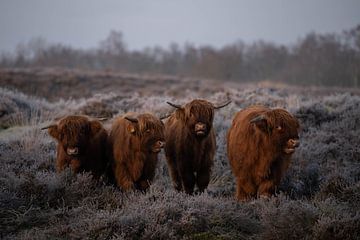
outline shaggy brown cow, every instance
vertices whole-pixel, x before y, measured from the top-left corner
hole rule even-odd
[[[187,194],[192,194],[194,190],[195,182],[201,193],[207,187],[210,179],[210,173],[213,162],[216,146],[215,134],[213,128],[214,109],[218,109],[229,104],[230,101],[220,106],[215,106],[211,103],[205,100],[196,99],[183,106],[178,105],[168,102],[168,104],[178,109],[173,113],[165,124],[165,142],[166,140],[165,152],[169,169],[169,172],[176,190],[180,191],[184,189]]]
[[[112,160],[113,176],[117,186],[126,191],[130,189],[146,190],[149,186],[154,177],[158,158],[157,157],[164,144],[164,125],[159,118],[147,113],[138,115],[137,116],[133,113],[129,113],[122,117],[117,118],[113,124],[109,137],[109,154]]]
[[[90,119],[84,116],[68,116],[63,118],[56,124],[51,125],[41,129],[48,129],[48,133],[58,142],[57,149],[56,168],[58,172],[61,172],[65,167],[70,166],[70,167],[74,173],[85,171],[91,172],[95,178],[99,178],[104,173],[108,163],[106,156],[106,147],[107,133],[99,121]]]
[[[298,135],[299,123],[297,119],[285,110],[281,109],[272,109],[262,106],[253,106],[242,110],[236,114],[228,133],[227,138],[227,151],[230,164],[237,181],[237,189],[236,196],[238,200],[246,200],[252,197],[261,196],[269,196],[274,193],[275,189],[289,165],[291,156],[299,145],[299,137]]]

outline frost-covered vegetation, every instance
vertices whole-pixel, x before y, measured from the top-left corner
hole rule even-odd
[[[314,90],[297,88],[232,85],[214,85],[206,81],[191,82],[190,80],[161,77],[109,76],[109,80],[105,76],[96,82],[100,75],[74,74],[72,85],[79,77],[83,79],[74,89],[55,77],[43,76],[44,81],[48,78],[48,84],[56,84],[57,88],[41,92],[42,82],[30,81],[28,85],[15,86],[3,78],[1,86],[16,88],[26,94],[0,87],[0,238],[9,239],[208,239],[360,239],[360,97],[358,93],[350,93],[339,90]],[[204,194],[190,196],[173,190],[167,171],[164,154],[160,153],[160,158],[154,182],[147,193],[136,192],[124,193],[113,187],[93,180],[88,173],[74,175],[68,170],[58,175],[55,171],[55,143],[41,127],[57,118],[69,114],[87,114],[93,116],[105,116],[110,119],[104,125],[109,128],[113,118],[127,111],[143,112],[148,111],[161,115],[173,110],[165,102],[169,100],[182,104],[198,96],[214,102],[222,102],[229,98],[233,100],[232,104],[216,112],[214,123],[217,136],[217,151],[210,186]],[[269,199],[258,199],[245,203],[238,203],[234,197],[235,185],[226,156],[226,133],[234,113],[251,104],[264,104],[271,107],[282,107],[302,117],[301,145],[293,157],[292,163],[275,196]],[[22,78],[16,71],[12,77]],[[30,84],[36,96],[31,95]]]

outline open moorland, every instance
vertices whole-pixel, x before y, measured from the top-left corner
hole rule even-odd
[[[138,75],[121,73],[55,69],[1,69],[0,77],[0,239],[360,239],[360,91],[352,89],[320,88],[304,88],[264,82],[256,85],[249,84],[225,83],[209,80],[151,75]],[[159,155],[159,161],[154,181],[147,193],[135,192],[125,193],[100,181],[94,181],[89,173],[73,175],[69,169],[59,174],[55,170],[56,144],[46,131],[39,130],[59,118],[71,114],[79,114],[109,118],[103,123],[108,130],[114,118],[126,112],[151,112],[160,116],[174,111],[165,101],[185,103],[195,98],[204,98],[215,103],[221,103],[229,99],[233,100],[230,105],[216,112],[214,122],[217,141],[217,148],[210,186],[204,193],[191,196],[176,192],[172,187],[163,151]],[[256,199],[241,204],[234,199],[235,184],[226,155],[226,134],[235,113],[241,109],[254,104],[285,108],[292,113],[301,115],[301,144],[293,156],[291,164],[275,195],[269,199]]]

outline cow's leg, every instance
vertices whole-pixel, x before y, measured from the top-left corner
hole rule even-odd
[[[155,174],[157,159],[156,157],[151,157],[153,158],[148,158],[147,161],[145,161],[142,168],[142,172],[141,176],[137,179],[135,184],[137,190],[146,191],[150,186]]]
[[[267,180],[263,180],[259,185],[257,194],[258,196],[259,197],[270,197],[273,193],[274,195],[275,187],[274,180],[272,179],[265,179]]]
[[[195,176],[193,172],[189,169],[181,172],[181,176],[183,188],[184,188],[186,193],[189,194],[193,194],[195,183]]]
[[[178,191],[182,191],[183,187],[182,189],[182,184],[180,176],[177,169],[173,167],[169,167],[169,172],[172,179],[174,188]]]
[[[56,171],[59,173],[63,171],[67,165],[66,161],[64,159],[60,159],[58,158],[56,162]]]
[[[256,188],[250,179],[237,177],[237,181],[236,198],[240,201],[244,201],[248,200],[252,197],[256,196]]]
[[[258,192],[257,196],[262,196],[269,197],[275,193],[276,188],[280,183],[281,179],[284,174],[284,173],[289,166],[290,161],[289,157],[284,159],[279,159],[272,164],[270,168],[272,170],[268,171],[270,172],[269,176],[261,181],[259,185]]]
[[[119,187],[123,190],[129,190],[133,188],[134,188],[134,183],[125,165],[120,164],[116,164],[114,173],[117,185]]]
[[[72,159],[70,162],[70,165],[69,163],[71,170],[72,168],[73,173],[79,173],[81,170],[81,165],[79,160]]]
[[[68,165],[68,160],[65,153],[64,152],[61,148],[61,147],[58,146],[57,149],[56,167],[56,170],[58,173],[63,171]]]
[[[200,192],[203,192],[207,187],[209,183],[210,179],[210,169],[204,168],[197,172],[196,181],[196,183],[198,187]]]
[[[176,190],[178,191],[182,191],[182,184],[181,177],[179,173],[179,167],[177,163],[176,165],[176,159],[175,154],[171,151],[174,146],[169,145],[171,144],[166,144],[165,150],[168,169],[169,174],[172,180],[173,185]]]
[[[281,180],[284,175],[290,164],[290,158],[285,158],[277,162],[272,168],[274,183],[276,186],[280,184]]]
[[[148,180],[140,180],[136,182],[135,185],[136,189],[144,192],[150,187],[150,181]]]

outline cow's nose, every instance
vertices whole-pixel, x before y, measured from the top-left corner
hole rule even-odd
[[[70,155],[74,155],[78,154],[79,150],[78,147],[68,147],[67,150],[67,154]]]
[[[195,124],[195,131],[205,131],[206,129],[206,124],[202,123],[203,122],[199,122]]]
[[[300,145],[300,141],[297,139],[289,139],[288,141],[288,145],[292,147],[298,147]]]
[[[166,144],[162,141],[158,141],[157,144],[160,148],[163,148],[165,145]]]

